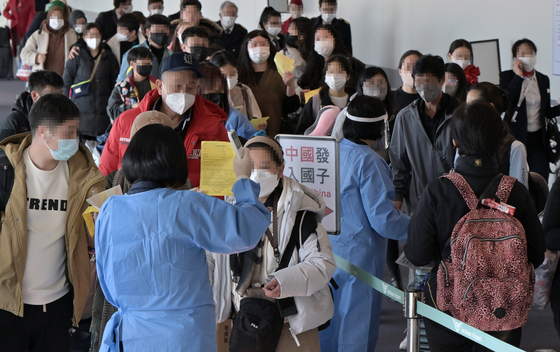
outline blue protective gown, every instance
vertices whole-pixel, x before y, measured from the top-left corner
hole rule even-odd
[[[160,188],[137,194],[111,197],[103,206],[96,224],[95,241],[99,282],[107,300],[118,309],[107,324],[102,341],[101,351],[120,351],[118,341],[122,339],[124,351],[176,352],[183,351],[216,351],[216,332],[215,309],[209,277],[205,250],[226,254],[247,251],[257,244],[270,223],[270,213],[258,200],[260,186],[246,178],[236,182],[232,189],[238,204],[234,206],[220,200],[196,192],[168,190]]]
[[[250,121],[240,112],[234,107],[230,105],[229,110],[230,110],[228,118],[225,124],[227,130],[234,130],[237,132],[238,136],[246,139],[250,139],[257,131]]]
[[[386,254],[387,238],[406,241],[408,225],[410,218],[405,214],[395,209],[393,201],[395,195],[391,172],[386,162],[367,145],[360,145],[345,139],[340,144],[341,233],[337,236],[329,236],[332,244],[334,253],[379,278],[383,278]],[[333,290],[335,313],[328,328],[320,332],[321,352],[359,352],[374,351],[377,342],[381,310],[381,294],[344,271],[337,269],[333,277],[339,286],[339,290]]]

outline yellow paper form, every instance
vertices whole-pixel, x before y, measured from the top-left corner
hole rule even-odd
[[[268,117],[265,117],[261,118],[257,118],[253,119],[250,121],[255,128],[256,129],[258,130],[258,126],[262,124],[268,120],[270,118]]]
[[[201,149],[201,172],[199,188],[205,192],[205,194],[212,196],[233,196],[232,188],[237,178],[233,170],[233,159],[236,155],[232,145],[228,142],[223,142],[203,141]]]
[[[93,206],[89,206],[84,212],[83,214],[82,214],[85,221],[88,232],[91,237],[94,237],[95,231],[95,226],[94,222],[93,217],[95,213],[99,213],[99,210]]]
[[[275,56],[274,61],[281,76],[284,76],[285,71],[286,72],[292,72],[294,69],[295,60],[292,59],[278,52]]]
[[[314,90],[304,93],[305,100],[305,104],[306,103],[314,96],[320,93],[320,88],[319,88],[315,90]]]

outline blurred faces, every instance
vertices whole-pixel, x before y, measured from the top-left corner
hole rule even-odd
[[[238,16],[236,7],[230,6],[226,6],[226,8],[225,6],[220,14],[219,13],[221,23],[224,28],[230,29],[234,27],[235,23],[236,20]]]
[[[523,71],[527,72],[531,72],[534,68],[536,64],[537,60],[536,53],[534,49],[530,45],[523,43],[518,47],[516,58],[523,63],[522,64]]]
[[[362,86],[362,90],[364,95],[374,97],[384,101],[388,91],[388,86],[387,82],[385,78],[382,74],[377,74],[364,82]]]
[[[327,29],[319,29],[315,34],[315,51],[320,55],[326,58],[328,58],[332,53],[334,51],[335,43],[334,35]]]
[[[336,4],[332,4],[323,2],[319,8],[320,12],[321,12],[321,16],[324,22],[330,24],[336,16],[337,6]]]
[[[187,6],[186,6],[181,10],[180,15],[182,21],[193,25],[198,25],[202,17],[201,12],[198,10],[197,6],[191,5]]]
[[[150,15],[162,14],[163,12],[164,7],[163,6],[163,2],[154,2],[148,5],[148,10],[150,13]]]
[[[412,76],[412,72],[415,62],[420,58],[416,55],[409,55],[409,56],[405,58],[401,68],[399,68],[399,73],[402,79],[404,85],[410,88],[414,88],[414,82]]]
[[[128,0],[124,3],[120,3],[120,6],[115,10],[121,15],[131,13],[132,13],[133,9],[132,2],[131,0]]]
[[[84,35],[84,39],[88,47],[92,50],[97,50],[101,42],[101,35],[98,29],[94,27],[87,31]]]
[[[117,40],[122,41],[132,41],[136,39],[136,31],[129,31],[127,27],[119,26],[117,26]]]
[[[455,49],[450,55],[448,52],[448,58],[449,62],[452,62],[458,64],[462,68],[464,69],[470,65],[471,65],[472,61],[472,54],[470,50],[466,47],[462,47]]]
[[[134,72],[138,73],[140,76],[145,77],[149,76],[151,72],[153,66],[151,58],[141,58],[143,59],[139,59],[135,61],[137,62],[131,61],[131,68],[132,66]]]
[[[220,68],[222,75],[226,78],[228,86],[228,89],[231,90],[237,85],[238,81],[238,71],[234,66],[230,64],[226,64]]]
[[[433,74],[417,74],[414,78],[415,89],[419,92],[418,93],[425,102],[430,103],[435,101],[439,98],[442,93],[442,87],[445,77],[441,81]]]
[[[303,12],[303,6],[302,6],[295,4],[290,4],[289,7],[289,12],[292,19],[295,19],[300,18]]]
[[[268,22],[264,23],[264,28],[270,36],[275,37],[280,33],[281,29],[281,18],[272,16],[273,17],[269,17]]]
[[[325,82],[331,90],[335,91],[339,91],[344,90],[346,83],[350,76],[344,69],[342,65],[338,62],[331,62],[328,66],[325,77]]]
[[[272,155],[273,152],[268,149],[262,148],[251,148],[253,149],[248,149],[253,165],[250,179],[259,184],[261,188],[259,198],[268,197],[278,185],[280,180],[283,176],[284,165],[278,166]]]
[[[66,161],[75,154],[79,147],[78,144],[78,139],[79,117],[67,120],[62,124],[55,125],[55,124],[40,125],[37,129],[37,136],[41,138],[44,144],[50,151],[51,156],[55,160]]]
[[[162,79],[156,82],[158,93],[162,96],[163,100],[167,107],[177,114],[180,115],[184,114],[194,103],[196,94],[199,87],[199,80],[198,76],[194,71],[188,70],[182,70],[177,72],[167,71],[162,74]]]
[[[59,8],[61,7],[56,7],[52,9],[51,9],[48,14],[49,22],[49,27],[55,31],[61,29],[64,25],[64,15],[63,10]]]
[[[157,46],[157,47],[161,47],[166,44],[168,39],[169,33],[169,28],[167,25],[157,24],[153,24],[150,29],[146,29],[146,33],[151,42]]]
[[[270,55],[270,42],[268,38],[264,38],[260,36],[257,36],[249,41],[247,49],[248,49],[248,53],[250,58],[253,63],[258,65],[265,63],[268,59]]]
[[[448,94],[454,97],[455,96],[457,92],[459,87],[457,78],[454,74],[450,72],[446,72],[445,74],[445,78],[444,83],[442,89],[443,92]]]
[[[75,21],[74,28],[75,32],[81,34],[85,29],[85,27],[87,23],[86,19],[82,17],[83,18],[79,18]]]

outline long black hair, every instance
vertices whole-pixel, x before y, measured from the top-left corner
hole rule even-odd
[[[458,99],[462,102],[466,102],[467,92],[467,81],[466,76],[463,69],[457,64],[453,63],[445,63],[445,72],[453,74],[457,79],[458,89],[454,97]]]
[[[250,58],[248,52],[248,45],[251,40],[259,36],[267,40],[269,44],[270,50],[270,55],[267,61],[268,67],[276,70],[276,66],[274,62],[274,55],[273,55],[276,51],[272,43],[269,39],[267,32],[263,30],[254,30],[249,32],[241,45],[239,59],[238,58],[239,66],[239,80],[243,83],[248,85],[256,81],[255,78],[255,72]]]

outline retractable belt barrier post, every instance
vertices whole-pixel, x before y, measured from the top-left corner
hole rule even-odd
[[[335,254],[334,256],[338,267],[378,291],[403,305],[408,328],[407,334],[409,344],[407,352],[419,352],[420,315],[425,317],[481,345],[494,351],[507,352],[524,352],[523,350],[506,343],[467,324],[456,319],[449,315],[421,302],[421,291],[410,291],[406,292],[406,301],[404,292],[395,288],[391,285],[386,283],[367,272]]]

